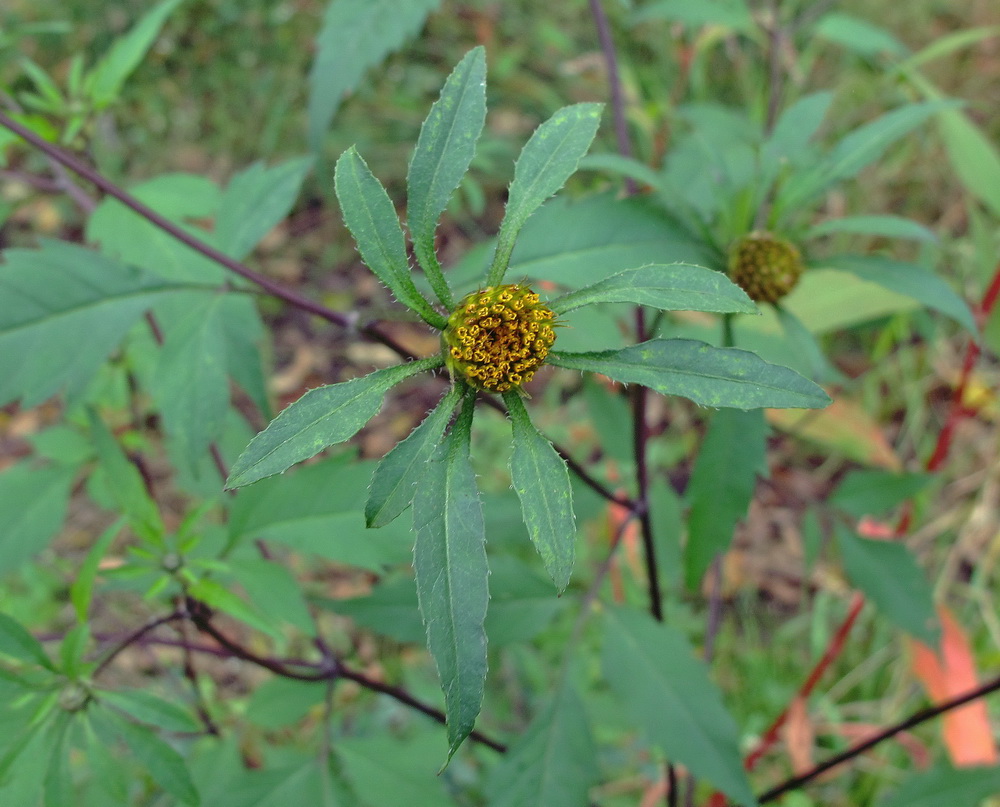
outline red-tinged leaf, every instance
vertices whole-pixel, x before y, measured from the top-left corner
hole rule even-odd
[[[974,658],[965,632],[947,609],[941,606],[938,611],[942,628],[940,658],[929,646],[916,641],[912,642],[912,668],[934,702],[944,701],[975,689],[979,685]],[[947,750],[955,767],[971,767],[981,765],[996,765],[1000,760],[996,743],[993,738],[985,701],[978,700],[946,713],[942,716],[942,733]]]
[[[884,435],[880,426],[860,405],[850,399],[838,398],[823,410],[767,410],[767,419],[771,425],[783,431],[791,432],[810,441],[832,449],[849,458],[870,466],[895,471],[903,471],[901,461]]]
[[[809,715],[805,699],[797,695],[789,705],[788,714],[783,731],[785,743],[794,774],[800,775],[811,769],[814,765],[813,753],[815,744],[815,729]]]

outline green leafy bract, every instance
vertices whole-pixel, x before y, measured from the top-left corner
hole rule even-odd
[[[654,621],[651,617],[636,611],[616,608],[609,610],[604,627],[603,666],[605,677],[630,715],[656,745],[663,749],[670,761],[685,764],[696,776],[705,778],[740,805],[756,805],[739,754],[737,729],[710,677],[707,667],[695,657],[685,638],[674,628]]]
[[[440,366],[444,362],[438,356],[380,370],[362,378],[312,389],[280,413],[267,427],[254,438],[234,464],[226,484],[227,488],[236,488],[281,472],[298,462],[310,458],[329,446],[347,440],[359,431],[381,408],[384,395],[391,387],[420,372]]]
[[[940,632],[931,588],[912,553],[903,545],[895,541],[874,540],[862,538],[845,528],[838,526],[836,536],[847,576],[886,617],[900,628],[926,644],[937,647]]]
[[[574,564],[576,531],[572,500],[572,489],[566,464],[553,447],[533,426],[518,393],[513,391],[503,394],[511,418],[513,443],[510,465],[513,486],[519,498],[524,522],[531,540],[542,559],[547,571],[561,593],[568,585]]]
[[[466,395],[461,413],[429,464],[414,498],[413,521],[415,534],[414,567],[420,611],[427,630],[428,647],[435,661],[444,691],[447,719],[449,759],[472,730],[482,704],[487,664],[485,621],[488,598],[488,569],[485,548],[485,528],[479,494],[469,456],[469,442],[475,395],[469,391]]]
[[[590,146],[599,125],[603,104],[583,103],[563,108],[536,129],[522,151],[515,166],[514,178],[509,189],[507,206],[501,226],[494,258],[487,277],[486,286],[492,286],[500,283],[508,266],[518,233],[531,214],[547,199],[558,191],[573,173]]]
[[[385,57],[419,32],[427,16],[440,5],[441,0],[330,0],[316,42],[316,56],[309,75],[308,137],[311,148],[318,152],[328,128],[345,94],[355,88],[367,69],[381,62]]]
[[[384,188],[353,147],[341,156],[336,165],[335,174],[335,187],[346,225],[353,235],[364,262],[402,303],[418,313],[430,324],[442,327],[446,319],[433,310],[417,289],[411,277],[403,233],[393,205]]]
[[[466,172],[475,154],[476,143],[484,125],[486,113],[485,79],[486,75],[485,52],[481,46],[467,53],[447,79],[441,93],[424,122],[410,162],[407,180],[407,217],[415,254],[442,303],[450,308],[453,302],[435,253],[435,232],[439,218]]]
[[[564,680],[548,703],[536,715],[526,730],[509,749],[491,776],[487,789],[490,795],[489,807],[579,807],[587,803],[588,790],[597,778],[598,760],[586,712],[579,696],[570,683]]]
[[[728,549],[737,523],[745,516],[755,490],[757,474],[766,473],[766,440],[768,429],[762,412],[724,409],[713,414],[707,433],[696,458],[687,492],[691,508],[688,523],[688,539],[684,549],[684,569],[686,586],[691,590],[697,590],[702,577],[715,557]]]
[[[757,307],[744,291],[720,272],[690,264],[676,263],[672,264],[652,264],[613,275],[605,280],[553,300],[547,305],[558,315],[586,305],[610,302],[634,303],[664,310],[688,310],[727,313],[758,313]]]
[[[769,363],[750,352],[732,348],[717,348],[695,340],[677,339],[656,339],[618,350],[583,353],[550,352],[548,362],[564,368],[600,373],[620,382],[642,384],[657,392],[686,397],[704,406],[744,409],[763,408],[814,408],[826,406],[830,399],[820,387],[789,368]]]
[[[459,386],[452,386],[432,412],[403,440],[396,445],[379,463],[373,475],[365,509],[367,527],[380,527],[389,523],[404,511],[412,502],[416,486],[426,469],[426,464],[442,436],[461,395]]]

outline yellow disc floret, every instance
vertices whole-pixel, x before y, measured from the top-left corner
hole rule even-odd
[[[556,337],[553,326],[554,314],[530,288],[513,284],[486,288],[466,296],[451,314],[443,334],[443,350],[446,363],[453,376],[462,378],[477,389],[500,393],[519,387],[528,382],[545,359]]]
[[[790,241],[765,232],[758,231],[749,233],[734,244],[729,253],[729,277],[746,291],[749,297],[757,302],[775,303],[791,291],[798,281],[804,268],[800,252]]]

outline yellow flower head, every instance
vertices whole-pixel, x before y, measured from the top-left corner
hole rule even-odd
[[[553,325],[554,313],[540,302],[539,296],[528,287],[511,284],[487,288],[468,295],[458,305],[450,316],[443,334],[443,351],[446,363],[453,376],[461,377],[476,389],[500,393],[519,387],[528,382],[545,359],[556,337]]]

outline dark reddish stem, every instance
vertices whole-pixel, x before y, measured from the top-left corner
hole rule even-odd
[[[342,327],[353,327],[356,323],[356,315],[335,311],[260,274],[192,235],[155,211],[127,192],[75,156],[48,142],[1,111],[0,124],[21,137],[56,163],[72,171],[150,222],[192,249],[256,285],[271,295],[301,309]],[[358,327],[360,333],[389,347],[402,357],[412,359],[414,355],[372,323]]]

